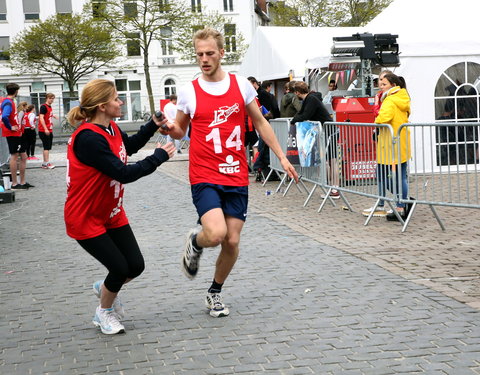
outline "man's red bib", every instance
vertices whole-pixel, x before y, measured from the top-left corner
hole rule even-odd
[[[238,85],[235,75],[230,74],[230,87],[224,95],[212,95],[204,91],[200,86],[197,79],[192,82],[194,87],[196,98],[196,109],[191,122],[191,136],[189,156],[190,160],[189,171],[191,184],[204,183],[210,183],[231,186],[245,186],[249,185],[248,174],[248,169],[244,144],[245,140],[245,102]]]

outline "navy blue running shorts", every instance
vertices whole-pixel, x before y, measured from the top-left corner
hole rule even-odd
[[[192,199],[200,219],[208,211],[215,208],[221,208],[224,214],[237,218],[243,221],[246,221],[248,201],[248,186],[229,186],[206,183],[200,183],[191,186],[192,195]]]

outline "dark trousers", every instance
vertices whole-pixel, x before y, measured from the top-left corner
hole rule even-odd
[[[26,152],[28,157],[36,155],[35,154],[35,150],[36,136],[37,138],[36,132],[34,129],[26,128],[23,135],[25,142],[26,148]]]

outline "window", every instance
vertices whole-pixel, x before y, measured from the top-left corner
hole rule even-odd
[[[46,87],[44,83],[45,82],[40,82],[36,81],[38,82],[32,82],[30,92],[30,100],[31,102],[35,107],[38,112],[40,107],[44,102],[45,104],[46,96]]]
[[[129,81],[129,90],[132,91],[141,91],[141,81]]]
[[[0,21],[5,21],[7,19],[7,15],[6,0],[0,0]]]
[[[23,0],[23,7],[25,18],[25,20],[38,20],[40,11],[39,8],[39,0]]]
[[[168,97],[173,94],[176,94],[176,83],[174,79],[168,78],[167,80],[166,78],[164,85],[164,89],[165,97]]]
[[[92,15],[94,18],[98,18],[101,13],[105,10],[106,5],[106,1],[104,0],[92,0]]]
[[[71,14],[72,12],[72,5],[71,0],[55,0],[56,8],[56,13],[59,14]]]
[[[161,37],[162,37],[161,41],[162,55],[164,56],[168,56],[173,55],[173,50],[172,33],[172,29],[169,27],[165,27],[161,29]]]
[[[159,11],[162,12],[167,12],[169,7],[169,0],[159,0]]]
[[[201,0],[191,0],[191,6],[192,12],[196,12],[200,13],[201,11]]]
[[[140,34],[138,33],[129,33],[128,36],[130,39],[127,40],[127,56],[140,56],[141,54],[140,42],[139,40]]]
[[[0,60],[9,60],[9,51],[8,53],[9,47],[9,37],[7,36],[1,36],[0,39]]]
[[[236,28],[235,24],[225,24],[224,26],[225,38],[225,51],[228,52],[235,52],[236,50]]]
[[[79,85],[75,85],[74,89],[73,96],[70,95],[70,90],[67,82],[65,81],[63,82],[62,93],[62,102],[63,116],[66,116],[70,109],[74,107],[79,105],[78,86]]]
[[[441,76],[436,83],[434,101],[436,122],[440,123],[451,122],[457,123],[466,122],[480,122],[480,64],[469,62],[462,62],[449,67]],[[436,133],[437,166],[464,164],[475,164],[479,147],[479,127],[465,126],[437,126]]]
[[[223,0],[224,10],[226,12],[233,12],[233,0]]]
[[[116,88],[118,92],[124,91],[128,91],[127,86],[127,79],[116,79],[115,82]]]
[[[138,14],[137,5],[138,4],[134,1],[124,2],[124,13],[126,17],[131,18],[136,18]]]
[[[116,79],[115,82],[116,87],[119,97],[123,102],[122,109],[122,117],[119,118],[119,120],[135,120],[143,119],[144,115],[141,109],[141,81],[135,80],[130,81],[126,79]]]

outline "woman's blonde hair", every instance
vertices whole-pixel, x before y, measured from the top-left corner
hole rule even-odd
[[[99,106],[107,103],[115,97],[116,89],[114,82],[106,79],[94,79],[86,84],[82,91],[80,102],[80,105],[72,108],[67,115],[67,119],[70,124],[75,127],[94,116]]]
[[[24,101],[23,101],[19,103],[17,110],[17,112],[22,111],[24,111],[27,106],[28,106],[28,102]]]

